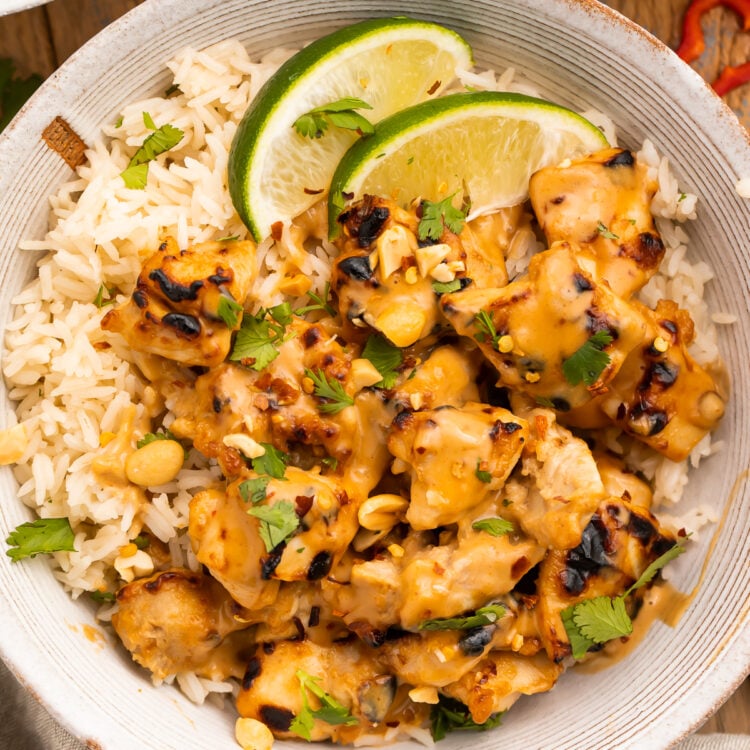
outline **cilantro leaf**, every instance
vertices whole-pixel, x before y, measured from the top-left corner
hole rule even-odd
[[[6,539],[6,543],[11,546],[5,552],[14,562],[41,554],[45,554],[60,551],[75,551],[74,540],[74,534],[67,518],[46,518],[20,524]]]
[[[231,329],[235,328],[240,319],[240,315],[243,311],[243,307],[231,297],[222,294],[219,298],[217,310],[218,317],[224,322],[227,327]]]
[[[336,310],[328,302],[330,295],[330,282],[326,282],[325,288],[322,295],[318,295],[313,292],[308,292],[308,296],[312,303],[297,309],[295,314],[302,315],[315,310],[320,310],[332,317],[336,316]]]
[[[145,434],[141,439],[137,441],[136,446],[139,449],[157,440],[172,440],[178,442],[176,437],[169,430],[165,430],[154,433],[150,432]]]
[[[358,719],[352,715],[347,708],[322,689],[319,684],[321,678],[310,675],[302,670],[296,670],[296,675],[300,683],[300,689],[303,701],[303,709],[294,719],[289,729],[310,742],[312,729],[316,718],[330,725],[355,725],[359,723]],[[310,708],[308,692],[313,694],[320,703],[320,707],[316,709]]]
[[[457,278],[447,282],[432,281],[432,285],[433,291],[437,294],[451,293],[461,289],[461,280]]]
[[[491,604],[476,610],[475,614],[466,617],[429,619],[419,623],[418,630],[436,631],[441,630],[459,630],[475,628],[494,623],[505,615],[506,609],[502,604]]]
[[[285,302],[269,308],[268,313],[272,319],[282,326],[287,326],[292,322],[294,313],[289,302]]]
[[[625,592],[624,597],[650,582],[661,569],[668,563],[676,558],[685,551],[685,547],[683,543],[678,542],[650,564],[632,586]]]
[[[480,731],[485,731],[500,725],[503,712],[493,714],[484,724],[479,724],[474,721],[467,706],[454,699],[440,695],[438,704],[431,707],[431,733],[434,741],[441,741],[449,732],[457,730]]]
[[[601,596],[582,601],[561,611],[561,616],[572,650],[572,654],[575,659],[581,659],[591,646],[632,634],[632,622],[625,607],[625,599],[629,594],[650,582],[659,570],[684,551],[684,545],[678,542],[650,564],[632,586],[622,594],[616,597]]]
[[[514,531],[514,527],[513,523],[500,517],[492,517],[478,520],[472,523],[472,528],[479,531],[484,531],[495,537],[499,537],[505,535]]]
[[[373,125],[362,115],[354,110],[361,109],[372,109],[371,105],[358,98],[347,97],[312,109],[298,118],[293,124],[296,131],[304,137],[316,139],[322,137],[330,124],[342,128],[356,131],[361,135],[374,133]]]
[[[597,232],[603,237],[607,239],[611,239],[616,240],[621,238],[610,231],[606,225],[605,226],[600,220],[597,225]]]
[[[379,388],[389,389],[394,386],[398,376],[398,369],[403,362],[403,352],[380,334],[369,335],[361,356],[371,362],[381,375],[383,379],[374,385]]]
[[[475,471],[475,475],[481,482],[486,483],[490,483],[492,480],[492,476],[490,472],[486,471],[480,469],[482,462],[480,458],[477,458],[477,461]]]
[[[500,335],[497,331],[493,321],[488,312],[484,310],[480,310],[475,316],[474,320],[476,325],[479,329],[479,333],[475,334],[474,338],[482,344],[489,339],[492,343],[493,348],[497,349]]]
[[[254,505],[266,499],[267,495],[267,487],[272,477],[267,475],[243,481],[238,487],[239,493],[244,502],[250,502]]]
[[[583,382],[588,386],[592,386],[600,376],[611,360],[610,355],[602,350],[613,341],[613,336],[607,331],[602,330],[592,335],[581,347],[562,363],[562,370],[565,378],[572,386]]]
[[[144,111],[142,114],[144,125],[147,129],[152,130],[156,130],[157,128],[150,114],[150,113]]]
[[[115,303],[116,302],[115,298],[116,288],[108,288],[103,284],[101,284],[95,297],[94,302],[98,309],[102,309],[104,307]],[[105,291],[107,295],[106,300],[104,297]]]
[[[247,513],[256,517],[260,522],[259,533],[267,552],[271,552],[280,544],[288,539],[296,530],[301,525],[294,506],[290,501],[282,500],[271,506],[264,505],[248,508]]]
[[[173,148],[180,143],[184,135],[183,131],[166,123],[147,136],[143,143],[131,159],[126,169],[120,174],[129,189],[142,189],[146,187],[148,171],[148,163],[156,158],[161,154]]]
[[[575,606],[570,606],[560,613],[562,621],[569,639],[573,658],[577,660],[582,658],[591,647],[596,643],[582,635],[574,620],[574,616]]]
[[[432,202],[424,199],[421,204],[422,214],[418,227],[418,238],[423,241],[427,239],[438,240],[446,227],[456,234],[460,234],[467,215],[460,209],[455,208],[452,204],[453,194],[438,202]]]
[[[90,596],[95,602],[100,603],[113,603],[116,599],[115,594],[111,592],[107,591],[89,591]]]
[[[279,354],[277,347],[286,340],[284,324],[275,319],[275,323],[267,319],[267,315],[275,315],[279,318],[286,319],[286,308],[281,305],[267,311],[262,308],[256,316],[248,315],[243,316],[242,323],[236,336],[234,346],[229,356],[230,361],[238,361],[242,364],[257,371],[261,371],[273,361]]]
[[[252,467],[255,472],[260,475],[267,475],[274,478],[283,480],[286,466],[289,460],[289,456],[283,452],[277,449],[272,444],[260,442],[260,445],[265,448],[265,453],[258,457],[252,459]]]
[[[346,393],[341,383],[335,379],[329,379],[321,369],[316,372],[310,369],[305,369],[305,376],[311,379],[314,385],[314,394],[319,398],[328,400],[326,402],[318,404],[318,409],[321,413],[330,414],[335,414],[354,404],[354,399]]]
[[[132,544],[133,542],[140,551],[149,547],[151,543],[151,541],[149,537],[140,533],[139,535],[132,539]]]

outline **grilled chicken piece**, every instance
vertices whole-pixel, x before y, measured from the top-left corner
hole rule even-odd
[[[239,715],[263,721],[278,738],[299,739],[299,735],[289,731],[293,721],[305,708],[300,673],[304,679],[314,678],[318,687],[345,709],[352,718],[350,723],[332,724],[316,718],[309,734],[312,741],[330,740],[349,744],[362,734],[368,734],[387,719],[396,694],[396,680],[387,672],[378,653],[359,642],[335,643],[328,647],[321,647],[308,640],[277,642],[270,648],[259,648],[248,664],[237,701]],[[310,689],[306,687],[305,691],[310,708],[317,709],[322,704]]]
[[[524,656],[508,651],[492,651],[469,671],[456,681],[442,688],[442,693],[463,703],[470,711],[473,721],[483,725],[492,715],[508,710],[521,695],[529,695],[550,690],[564,670],[562,666],[551,661],[544,652],[531,656]]]
[[[420,207],[413,211],[404,210],[392,201],[367,195],[339,217],[344,231],[336,243],[341,252],[334,265],[331,287],[336,294],[342,319],[348,322],[348,337],[352,337],[355,328],[375,328],[398,347],[407,347],[428,336],[444,325],[432,283],[458,280],[462,287],[471,283],[474,287],[501,286],[507,283],[504,255],[518,227],[529,225],[521,207],[503,210],[492,217],[483,217],[466,224],[458,236],[445,227],[439,240],[419,240],[418,233]]]
[[[409,467],[411,478],[410,503],[405,517],[414,530],[423,530],[457,522],[469,509],[479,504],[491,493],[500,489],[520,457],[523,445],[528,436],[528,428],[525,422],[504,409],[479,403],[469,403],[460,408],[446,407],[420,412],[401,412],[394,420],[388,442],[389,451]]]
[[[466,346],[460,340],[451,345],[440,346],[435,349],[400,380],[390,395],[393,402],[398,408],[411,410],[432,409],[442,406],[454,406],[460,408],[466,403],[479,401],[479,393],[476,383],[482,358],[481,354],[469,342]]]
[[[599,596],[615,596],[621,593],[638,578],[651,563],[675,544],[676,539],[670,532],[660,527],[658,520],[645,508],[636,506],[621,498],[608,498],[601,503],[584,532],[580,545],[568,551],[552,550],[541,564],[537,585],[539,603],[536,609],[538,626],[548,657],[557,663],[570,654],[570,646],[560,614],[564,609],[581,601]]]
[[[168,237],[159,248],[144,264],[131,299],[124,305],[112,310],[104,316],[100,324],[106,330],[120,333],[133,349],[159,355],[188,365],[217,366],[227,357],[231,346],[232,331],[239,327],[242,315],[240,310],[235,313],[237,324],[229,326],[222,317],[228,304],[243,305],[255,278],[255,245],[250,241],[224,242],[208,242],[181,251],[173,237]]]
[[[357,509],[341,486],[332,478],[288,466],[283,480],[252,475],[228,485],[226,493],[216,490],[207,490],[196,495],[191,502],[189,532],[197,558],[240,604],[251,610],[271,605],[278,594],[278,581],[315,581],[327,575],[331,567],[343,554],[357,531]],[[262,497],[252,496],[257,490]]]
[[[322,581],[322,593],[332,609],[338,612],[349,628],[373,642],[381,638],[389,626],[395,624],[405,629],[416,629],[424,620],[461,616],[491,602],[508,593],[529,570],[544,557],[545,549],[533,540],[520,534],[514,533],[497,537],[483,531],[473,529],[470,524],[454,538],[442,544],[430,544],[428,535],[412,532],[394,549],[385,550],[372,559],[352,564],[347,580]]]
[[[640,289],[657,270],[664,255],[665,248],[655,228],[650,206],[658,185],[648,177],[646,166],[638,163],[630,151],[613,147],[573,161],[565,165],[544,168],[532,176],[529,188],[533,209],[549,243],[565,240],[580,246],[579,262],[600,282],[606,282],[616,295],[627,298]]]
[[[594,459],[586,443],[556,422],[554,413],[550,410],[536,409],[527,414],[531,435],[524,448],[522,462],[522,477],[515,477],[507,482],[502,494],[507,501],[503,509],[504,515],[515,522],[542,546],[557,549],[570,549],[579,543],[583,532],[599,502],[606,494]]]
[[[626,303],[612,293],[606,284],[597,283],[577,262],[577,248],[567,243],[557,243],[552,248],[533,257],[527,275],[500,289],[467,289],[461,292],[443,295],[440,304],[447,318],[459,334],[478,340],[481,350],[498,371],[501,382],[561,411],[583,405],[604,390],[617,373],[627,355],[642,341],[645,325],[643,318]],[[606,354],[599,367],[591,364],[592,349],[594,358]],[[611,337],[610,343],[591,341],[595,335]],[[588,354],[581,362],[581,349]]]
[[[647,326],[642,344],[633,351],[610,386],[610,391],[601,397],[600,408],[612,421],[626,432],[674,461],[682,461],[705,435],[716,428],[725,411],[725,398],[717,381],[694,361],[687,351],[693,336],[693,325],[688,313],[678,309],[674,302],[662,300],[658,303],[655,312],[638,305]]]
[[[603,483],[605,495],[615,497],[621,497],[627,500],[633,505],[650,509],[653,495],[650,485],[626,467],[624,461],[609,453],[594,452],[594,457],[598,471]]]
[[[237,476],[245,462],[234,445],[242,445],[241,440],[224,442],[227,436],[238,435],[273,444],[284,451],[307,451],[304,461],[308,465],[319,464],[328,455],[338,460],[337,473],[341,476],[350,495],[364,498],[379,480],[388,460],[384,436],[393,414],[384,403],[380,393],[362,390],[352,370],[353,357],[323,327],[295,317],[287,329],[288,338],[278,347],[279,356],[260,372],[229,363],[223,364],[198,377],[193,387],[187,389],[179,379],[165,388],[168,404],[177,417],[170,429],[177,436],[191,439],[198,450],[210,457],[217,457],[227,476]],[[347,394],[353,397],[356,405],[334,414],[321,413],[320,407],[324,402],[314,394],[306,375],[308,369],[342,385]],[[373,431],[381,430],[382,439],[373,439]]]
[[[222,679],[232,674],[219,670],[212,660],[227,635],[249,627],[239,616],[240,608],[220,585],[209,576],[183,569],[171,569],[123,586],[117,593],[118,610],[112,617],[113,627],[135,661],[151,671],[159,679],[181,672],[192,671],[212,679]]]

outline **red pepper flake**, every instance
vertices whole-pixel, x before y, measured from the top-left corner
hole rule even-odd
[[[283,222],[278,221],[271,224],[271,235],[273,239],[277,242],[281,240],[283,232]]]
[[[729,8],[738,14],[742,19],[744,32],[750,30],[750,0],[692,0],[686,10],[683,20],[683,31],[681,43],[676,51],[679,56],[688,63],[698,59],[705,49],[705,39],[701,25],[702,17],[709,11],[718,6],[723,6]]]
[[[305,187],[304,186],[303,190],[305,194],[312,195],[316,195],[320,194],[324,192],[324,189],[312,189]]]

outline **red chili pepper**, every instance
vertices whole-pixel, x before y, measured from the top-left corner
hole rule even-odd
[[[686,10],[683,20],[683,31],[681,43],[676,51],[679,56],[688,63],[693,61],[699,57],[705,49],[705,41],[701,23],[703,15],[712,9],[721,5],[729,8],[737,13],[742,19],[744,31],[750,30],[750,0],[692,0]]]
[[[750,81],[750,62],[746,62],[737,66],[728,65],[723,69],[718,77],[712,85],[714,89],[719,96],[723,96],[735,88]]]

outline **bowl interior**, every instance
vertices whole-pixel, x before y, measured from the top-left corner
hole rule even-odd
[[[232,36],[240,38],[255,56],[275,46],[299,44],[361,18],[403,14],[440,22],[466,35],[481,66],[522,69],[548,98],[580,110],[594,107],[607,113],[616,121],[621,144],[635,148],[648,136],[671,162],[683,189],[700,194],[699,220],[688,225],[694,258],[705,258],[717,275],[707,290],[712,309],[734,313],[740,322],[723,330],[720,344],[732,381],[731,406],[717,436],[727,441],[723,451],[704,462],[691,478],[686,506],[712,503],[721,521],[698,538],[672,581],[679,590],[696,594],[675,629],[656,622],[638,648],[613,668],[591,674],[569,671],[551,693],[521,700],[505,718],[503,729],[487,734],[455,733],[442,742],[444,748],[478,747],[579,748],[663,748],[696,727],[745,676],[750,662],[750,587],[747,480],[750,446],[741,426],[749,422],[747,359],[749,351],[748,273],[744,244],[750,233],[750,209],[734,190],[736,179],[750,174],[750,149],[745,131],[696,74],[644,32],[592,0],[431,0],[367,2],[363,0],[150,0],[117,22],[77,53],[46,83],[0,140],[0,321],[8,323],[12,299],[34,272],[35,255],[16,250],[19,239],[41,237],[46,229],[47,198],[71,173],[38,137],[53,116],[61,114],[88,143],[93,142],[102,123],[113,118],[121,105],[163,88],[168,76],[164,63],[182,46],[203,47]],[[90,608],[67,597],[42,559],[12,565],[4,555],[0,567],[0,651],[18,676],[72,732],[105,748],[235,748],[232,716],[211,706],[196,707],[171,688],[152,688],[146,675],[96,625]],[[9,470],[0,471],[0,537],[30,516],[15,498],[16,485]]]

